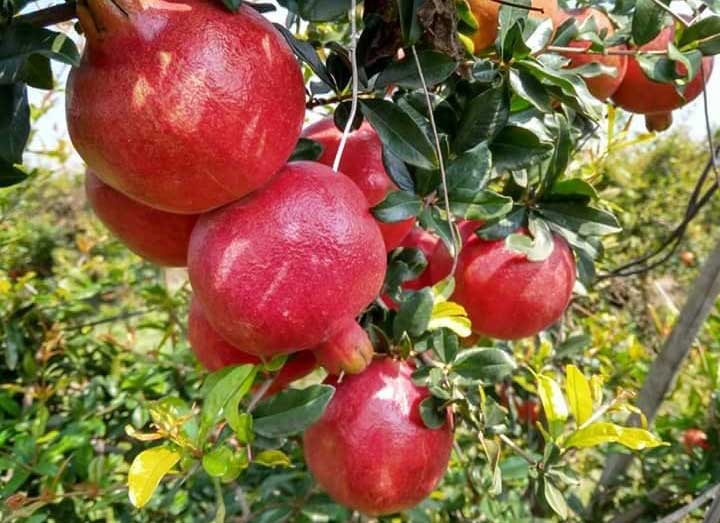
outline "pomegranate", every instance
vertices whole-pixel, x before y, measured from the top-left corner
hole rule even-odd
[[[171,213],[151,208],[128,197],[102,182],[92,171],[87,171],[85,179],[85,187],[87,198],[95,213],[105,226],[131,250],[140,256],[159,265],[180,267],[187,265],[187,251],[191,233],[199,216]]]
[[[67,85],[67,121],[72,142],[89,167],[110,186],[152,207],[176,213],[200,213],[233,201],[263,185],[287,160],[296,143],[304,118],[304,86],[299,66],[282,36],[257,12],[245,5],[234,15],[216,2],[188,0],[170,2],[162,0],[89,0],[78,5],[78,17],[88,40],[80,66],[72,70]]]
[[[571,60],[570,67],[575,68],[594,63],[614,68],[616,72],[615,75],[603,74],[597,76],[585,78],[588,89],[593,96],[600,100],[605,101],[617,90],[623,80],[627,67],[627,57],[619,55],[608,55],[588,54],[568,53],[564,55]],[[578,27],[589,18],[593,18],[599,33],[606,32],[606,36],[611,36],[615,31],[613,24],[606,14],[597,8],[588,7],[584,8],[574,9],[565,12],[561,11],[558,17],[558,25],[570,18],[574,18]],[[570,42],[567,46],[586,50],[590,49],[591,45],[590,41],[579,40]],[[613,50],[624,49],[625,45],[611,48]]]
[[[381,235],[360,191],[349,178],[315,162],[288,163],[269,184],[238,202],[201,216],[191,237],[188,263],[191,282],[211,324],[227,340],[245,352],[264,357],[312,348],[320,344],[363,310],[378,294],[385,276],[386,257]]]
[[[367,199],[369,206],[373,207],[383,201],[388,192],[395,191],[397,187],[388,176],[382,160],[382,144],[376,131],[365,121],[359,129],[349,134],[339,167],[340,171],[352,179],[359,187]],[[337,129],[332,118],[327,118],[305,128],[302,135],[323,145],[323,153],[318,161],[329,166],[333,165],[342,135],[341,131]],[[386,223],[377,221],[388,251],[398,247],[415,223],[415,218],[410,218],[398,222]]]
[[[319,484],[337,502],[368,515],[389,514],[410,508],[421,502],[436,486],[447,468],[453,440],[452,417],[448,411],[446,424],[437,429],[429,429],[424,425],[419,412],[419,403],[430,395],[426,389],[415,385],[411,379],[413,368],[406,363],[385,358],[376,360],[361,374],[345,377],[340,384],[334,378],[328,381],[336,386],[335,394],[320,420],[308,428],[304,434],[304,449],[307,465]]]
[[[313,352],[317,361],[329,374],[338,375],[342,373],[357,374],[363,371],[371,363],[374,352],[373,347],[367,332],[352,318],[337,332],[316,348]]]
[[[535,335],[558,320],[569,303],[576,276],[576,268],[573,253],[564,239],[554,235],[554,250],[546,260],[535,262],[529,261],[525,255],[505,248],[505,240],[487,241],[474,236],[468,240],[459,256],[455,291],[451,299],[464,306],[472,323],[473,329],[478,334],[501,339],[517,339]]]
[[[502,4],[492,0],[468,0],[471,10],[478,24],[478,28],[472,36],[474,47],[476,52],[482,51],[488,48],[494,44],[497,37],[499,26],[499,10]],[[557,0],[531,0],[532,7],[540,9],[543,11],[531,10],[528,11],[528,17],[539,18],[548,17],[553,19],[556,28],[559,24],[555,21],[559,14],[559,8]]]
[[[646,77],[635,57],[629,57],[627,71],[622,83],[612,97],[613,102],[622,108],[633,113],[646,114],[668,113],[673,110],[685,105],[700,95],[704,87],[703,74],[706,83],[710,77],[713,67],[713,57],[704,57],[702,68],[704,73],[698,72],[685,88],[683,97],[679,95],[672,84],[656,82]],[[675,30],[674,25],[670,25],[662,30],[655,39],[639,48],[644,51],[657,50],[665,50],[669,43],[673,41]],[[664,126],[670,126],[667,122],[668,115],[664,115]],[[678,72],[684,72],[683,66],[678,66]]]
[[[687,453],[691,453],[695,447],[697,447],[705,451],[710,450],[710,445],[706,433],[698,428],[691,428],[684,431],[682,441],[684,447]]]

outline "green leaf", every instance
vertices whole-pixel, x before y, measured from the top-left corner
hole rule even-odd
[[[400,160],[412,165],[427,169],[435,169],[439,163],[434,149],[426,135],[409,115],[395,104],[385,100],[375,99],[361,100],[362,112],[378,134],[384,146]]]
[[[497,218],[508,214],[513,208],[513,201],[511,197],[505,196],[489,190],[483,190],[477,191],[466,189],[455,189],[450,197],[450,202],[452,213],[457,216],[470,220],[488,220]]]
[[[522,233],[514,233],[509,235],[505,240],[505,246],[509,250],[521,253],[525,255],[529,261],[536,262],[540,262],[545,260],[550,257],[554,249],[554,242],[552,234],[547,224],[542,220],[531,216],[529,223],[530,233],[532,236]]]
[[[237,409],[225,414],[226,420],[235,433],[239,442],[245,444],[253,441],[253,419],[251,414],[243,412],[241,413]]]
[[[9,85],[0,85],[0,159],[9,165],[22,163],[23,152],[30,134],[30,112],[27,95],[27,89],[24,84],[18,83]]]
[[[249,390],[252,385],[258,369],[252,365],[242,365],[240,366],[232,367],[222,375],[209,390],[205,399],[201,413],[200,426],[198,438],[200,443],[204,442],[213,426],[224,416],[234,417],[233,412],[237,410],[240,401]]]
[[[264,450],[254,457],[253,463],[273,468],[278,467],[291,467],[291,462],[288,456],[280,450],[270,449],[272,450]]]
[[[500,349],[496,348],[476,348],[465,350],[459,353],[452,365],[453,371],[462,377],[470,380],[483,382],[485,384],[497,383],[506,377],[517,367],[511,355]]]
[[[553,110],[550,97],[545,88],[539,80],[529,73],[523,70],[510,69],[509,79],[511,88],[520,97],[527,101],[540,111],[546,113],[551,113]]]
[[[447,165],[447,187],[450,194],[459,189],[477,190],[484,189],[490,180],[492,172],[492,157],[487,142],[483,141],[464,152]]]
[[[344,15],[350,10],[351,4],[350,0],[278,0],[278,3],[290,11],[297,14],[305,20],[312,22],[322,22],[336,19]]]
[[[420,415],[426,427],[432,429],[437,429],[443,426],[447,422],[446,417],[444,414],[445,410],[440,400],[432,396],[430,396],[421,401],[419,407]]]
[[[227,474],[230,462],[231,462],[233,453],[232,450],[224,446],[220,446],[213,449],[209,452],[203,455],[202,460],[202,466],[209,476],[221,478]]]
[[[431,318],[433,307],[433,297],[431,289],[423,289],[416,292],[409,292],[405,298],[401,303],[393,324],[393,333],[395,338],[398,339],[405,333],[415,337],[419,336],[427,330]]]
[[[581,179],[577,178],[562,180],[555,183],[547,194],[543,197],[543,201],[577,201],[587,205],[590,201],[598,199],[598,195],[593,186]]]
[[[632,36],[635,44],[639,46],[648,43],[656,37],[665,25],[666,12],[652,0],[636,0],[635,9],[632,20]]]
[[[287,389],[269,399],[259,403],[253,415],[255,432],[265,437],[271,438],[284,437],[299,433],[319,419],[332,398],[334,394],[334,388],[329,385],[314,385],[304,389]]]
[[[375,84],[376,89],[394,85],[409,89],[419,89],[423,87],[419,76],[414,56],[410,53],[401,61],[393,62],[385,68],[379,76]],[[426,84],[429,87],[444,81],[456,70],[457,64],[454,60],[445,54],[439,52],[426,50],[418,52],[418,57]]]
[[[522,127],[508,126],[503,129],[490,145],[496,169],[500,171],[507,170],[518,170],[527,168],[547,158],[552,154],[553,148],[552,143],[543,142],[535,133]]]
[[[235,13],[238,11],[243,0],[222,0],[224,6],[225,5],[231,12]]]
[[[622,230],[616,217],[611,213],[581,204],[570,202],[565,203],[543,203],[537,206],[537,212],[549,221],[556,223],[560,226],[583,236],[597,236],[614,234]]]
[[[38,54],[33,54],[28,57],[19,76],[22,81],[32,87],[39,89],[49,90],[53,88],[54,84],[50,60],[48,57]]]
[[[607,443],[618,443],[627,447],[633,450],[642,450],[650,448],[654,448],[665,444],[658,438],[647,430],[631,427],[624,427],[608,422],[596,422],[580,430],[576,431],[565,441],[564,445],[567,449],[571,447],[582,448],[592,447]]]
[[[542,188],[543,192],[554,186],[556,181],[564,174],[570,161],[573,150],[573,144],[569,122],[562,114],[556,113],[554,116],[554,123],[556,139],[553,155],[549,163],[543,179]]]
[[[456,151],[460,153],[472,148],[482,142],[491,140],[499,134],[508,121],[510,108],[509,93],[504,82],[500,86],[491,88],[485,91],[471,100],[466,107],[459,125],[453,146]]]
[[[589,381],[575,365],[568,365],[566,368],[566,374],[565,391],[568,401],[570,412],[575,419],[578,426],[584,424],[592,415],[592,395]]]
[[[525,207],[518,206],[510,213],[497,220],[492,220],[476,231],[477,235],[486,240],[494,240],[503,239],[514,232],[522,226],[527,216],[527,211]]]
[[[11,84],[19,80],[23,80],[22,75],[27,59],[31,56],[37,54],[66,64],[75,66],[79,65],[80,55],[73,41],[65,34],[26,24],[13,24],[0,31],[0,84]]]
[[[559,517],[564,520],[568,518],[570,510],[564,497],[563,496],[561,491],[556,487],[546,478],[544,481],[544,497],[548,504]]]
[[[405,45],[414,45],[420,39],[421,33],[421,29],[418,18],[417,13],[420,8],[423,4],[425,0],[396,0],[398,7],[401,31]]]
[[[407,167],[403,161],[398,158],[391,152],[387,148],[383,147],[383,164],[388,175],[395,184],[402,190],[411,192],[415,192],[415,184]]]
[[[323,146],[319,143],[310,139],[301,137],[288,161],[299,161],[303,160],[308,161],[316,161],[323,155]]]
[[[401,190],[389,192],[383,201],[371,209],[372,214],[379,220],[386,223],[391,223],[401,221],[409,218],[418,216],[422,210],[422,201],[416,194]]]
[[[0,159],[0,188],[8,187],[22,182],[27,179],[28,175],[18,168]]]
[[[459,342],[458,337],[451,332],[444,330],[440,330],[432,333],[430,340],[432,346],[432,350],[441,362],[446,363],[452,362],[455,358],[459,350]]]
[[[141,508],[149,501],[162,479],[180,459],[180,453],[164,447],[156,447],[143,451],[137,455],[131,464],[128,475],[128,489],[130,502],[137,508]]]
[[[546,417],[549,422],[564,421],[568,418],[568,408],[560,386],[556,381],[549,377],[544,375],[537,375],[537,383],[538,395],[541,401]]]
[[[720,54],[720,15],[713,15],[704,18],[694,23],[683,31],[678,43],[678,45],[683,51],[696,48],[700,50],[705,55],[711,55]]]
[[[275,28],[280,32],[290,46],[296,56],[302,61],[306,63],[319,79],[329,86],[335,88],[335,83],[328,73],[326,67],[320,59],[314,47],[308,42],[297,39],[289,30],[279,23],[274,23]]]

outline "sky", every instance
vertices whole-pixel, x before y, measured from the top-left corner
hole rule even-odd
[[[51,110],[38,121],[35,127],[36,132],[29,147],[29,151],[40,151],[54,149],[58,141],[67,139],[67,131],[64,114],[64,96],[61,89],[55,94],[55,104]],[[692,103],[674,113],[674,119],[677,125],[681,125],[693,139],[702,139],[706,134],[706,129],[703,99],[700,97]],[[715,71],[710,80],[708,87],[708,112],[713,130],[720,127],[720,95],[720,72]],[[48,160],[41,155],[27,153],[25,160],[29,166],[47,165]],[[53,63],[56,72],[57,86],[64,86],[69,68]],[[47,92],[31,89],[30,96],[31,103],[40,104],[43,100]],[[276,12],[267,14],[273,21],[283,22],[286,13],[281,7]],[[82,168],[82,161],[74,154],[66,167],[73,170]],[[644,122],[642,117],[635,117],[633,125],[633,129],[639,132],[644,131]],[[34,3],[35,8],[40,8],[50,3],[45,1],[39,1]],[[83,40],[72,31],[73,38],[79,43]]]

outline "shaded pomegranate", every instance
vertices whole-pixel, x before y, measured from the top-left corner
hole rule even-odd
[[[250,364],[257,365],[263,362],[255,356],[242,352],[222,338],[208,322],[199,303],[194,297],[191,301],[188,319],[188,336],[192,350],[199,362],[210,371],[216,371],[228,366],[235,365]],[[312,353],[308,351],[302,351],[289,356],[288,360],[274,378],[271,386],[266,393],[267,397],[285,389],[291,383],[305,376],[317,368],[317,363]]]
[[[468,0],[472,12],[478,24],[478,28],[471,37],[476,52],[482,51],[488,48],[494,44],[497,37],[499,26],[499,11],[502,4],[492,0]],[[548,17],[553,19],[556,28],[560,23],[555,21],[559,15],[559,8],[557,0],[532,0],[531,4],[535,8],[542,9],[542,12],[530,10],[528,12],[528,16],[534,18],[544,18]]]
[[[584,78],[590,93],[599,100],[605,101],[616,91],[622,82],[626,72],[628,60],[626,56],[616,55],[582,54],[568,53],[564,55],[571,60],[570,67],[575,68],[595,63],[616,69],[615,75],[602,74],[597,76]],[[562,12],[558,16],[558,25],[562,23],[569,18],[575,18],[578,28],[589,18],[593,18],[599,35],[605,31],[606,38],[614,34],[615,29],[611,21],[603,11],[593,7],[587,8],[574,9]],[[586,50],[590,49],[592,43],[588,41],[579,40],[570,42],[567,46]],[[625,45],[609,48],[613,50],[624,49]]]
[[[159,265],[180,267],[187,265],[187,251],[191,233],[199,216],[170,213],[155,209],[131,199],[103,182],[88,170],[85,179],[85,189],[88,200],[95,213],[107,228],[131,250],[140,256]]]
[[[518,421],[524,424],[535,426],[539,418],[540,412],[540,405],[537,400],[530,398],[521,398],[514,395],[513,401]],[[499,388],[498,392],[500,403],[505,408],[510,408],[510,404],[508,392],[509,386],[503,383]]]
[[[613,102],[622,108],[630,112],[648,115],[661,115],[647,120],[648,128],[652,130],[663,130],[669,127],[672,121],[671,111],[687,104],[699,96],[704,88],[703,75],[706,83],[709,79],[713,68],[713,60],[711,56],[703,58],[702,70],[686,86],[683,96],[679,95],[672,84],[656,82],[647,77],[634,57],[629,57],[627,71],[622,83],[612,97]],[[657,50],[665,50],[669,43],[673,41],[675,29],[673,24],[662,30],[655,39],[639,48],[644,51]],[[684,66],[678,65],[678,72],[685,72]]]
[[[560,237],[554,235],[554,250],[547,259],[537,262],[529,261],[524,254],[507,249],[504,240],[486,241],[473,235],[466,243],[459,256],[455,291],[451,299],[465,307],[475,332],[487,336],[502,339],[517,339],[535,335],[558,320],[567,306],[571,297],[576,275],[576,268],[573,255],[567,243]]]
[[[710,444],[707,436],[705,432],[697,428],[691,428],[684,431],[682,441],[684,447],[686,452],[690,453],[697,447],[705,451],[710,450]]]
[[[375,361],[361,374],[345,377],[341,384],[329,379],[336,387],[336,392],[321,419],[304,432],[304,449],[307,465],[319,484],[336,502],[369,515],[389,514],[413,507],[429,495],[442,477],[448,465],[453,440],[452,419],[449,411],[446,424],[437,429],[429,429],[424,425],[419,412],[419,403],[430,395],[426,389],[417,386],[411,381],[412,367],[406,363],[383,359]]]
[[[298,138],[304,117],[304,88],[299,66],[283,38],[263,17],[246,5],[235,15],[216,2],[189,0],[170,2],[159,0],[89,0],[78,5],[79,19],[88,41],[80,66],[72,70],[67,85],[67,121],[72,142],[88,165],[110,186],[150,206],[176,213],[198,213],[226,204],[260,187],[286,162]]]
[[[354,318],[377,296],[385,276],[386,256],[381,235],[360,191],[349,178],[315,162],[288,163],[266,186],[238,202],[201,216],[192,234],[189,250],[189,274],[196,296],[202,304],[210,323],[227,340],[245,352],[266,357],[315,347],[340,329],[349,319]]]
[[[374,352],[373,347],[367,332],[352,318],[337,332],[313,350],[316,360],[329,374],[338,375],[342,373],[357,374],[365,370],[372,360]]]
[[[351,178],[359,187],[367,199],[369,206],[373,207],[382,202],[388,193],[397,189],[385,170],[382,158],[382,144],[376,131],[365,121],[359,129],[349,134],[338,170]],[[323,153],[318,161],[332,167],[343,133],[336,127],[332,118],[326,118],[304,129],[302,135],[323,145]],[[388,251],[397,248],[416,222],[414,217],[399,222],[387,223],[377,221]]]

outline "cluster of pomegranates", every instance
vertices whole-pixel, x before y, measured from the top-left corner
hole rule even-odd
[[[244,363],[259,364],[281,354],[289,357],[267,392],[272,395],[319,366],[324,367],[337,391],[322,418],[304,433],[305,461],[321,486],[337,501],[368,514],[388,514],[414,506],[431,492],[447,468],[452,445],[453,420],[450,410],[442,428],[425,427],[418,406],[430,393],[412,382],[413,364],[375,355],[369,335],[357,320],[379,297],[385,277],[388,251],[398,248],[417,248],[427,257],[427,267],[416,280],[402,284],[405,290],[422,289],[450,276],[453,259],[440,237],[417,227],[413,218],[394,223],[376,222],[369,210],[397,188],[384,170],[381,141],[369,123],[349,135],[338,173],[331,168],[342,136],[330,118],[302,129],[306,110],[302,72],[285,40],[264,18],[245,5],[234,15],[214,3],[192,0],[176,4],[159,0],[117,0],[79,3],[79,17],[88,40],[81,66],[72,71],[67,88],[67,116],[71,139],[88,166],[85,191],[96,214],[115,235],[139,255],[162,266],[187,266],[194,294],[189,313],[189,340],[198,359],[209,371]],[[575,260],[566,240],[555,236],[553,254],[538,263],[506,247],[504,240],[486,241],[475,234],[479,222],[458,222],[463,245],[458,259],[453,300],[465,307],[477,335],[506,339],[533,336],[559,319],[571,298],[576,273]],[[300,135],[322,144],[323,153],[317,162],[287,162]],[[591,89],[604,93],[641,77],[639,70],[622,81],[598,80]],[[674,92],[653,99],[664,101],[663,110],[680,103]],[[599,15],[602,24],[605,16],[593,9],[573,16]],[[607,58],[624,71],[625,59]],[[655,106],[641,109],[652,115]],[[390,309],[399,306],[385,298]]]
[[[629,112],[644,115],[648,131],[665,131],[672,123],[672,112],[697,98],[702,92],[712,73],[713,57],[703,57],[702,65],[693,78],[688,81],[681,96],[672,84],[656,82],[645,74],[633,52],[664,51],[675,38],[675,25],[667,25],[652,41],[636,47],[621,45],[608,49],[606,54],[590,51],[591,43],[585,39],[569,42],[568,47],[577,48],[578,52],[569,51],[564,53],[570,61],[569,67],[575,68],[594,63],[614,69],[614,74],[603,73],[585,79],[589,91],[596,98],[602,101],[610,99],[613,103]],[[530,17],[550,17],[556,29],[566,20],[572,18],[579,28],[591,18],[599,34],[608,37],[614,34],[615,28],[608,15],[596,7],[587,7],[563,11],[556,0],[533,0]],[[476,53],[494,45],[498,31],[498,15],[501,4],[493,0],[468,0],[479,27],[472,38]],[[681,75],[688,73],[684,66],[678,64],[677,73]]]

